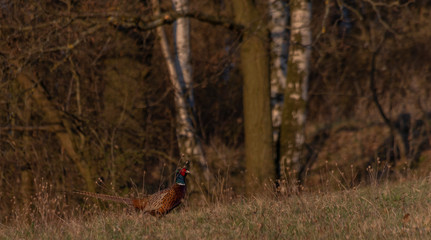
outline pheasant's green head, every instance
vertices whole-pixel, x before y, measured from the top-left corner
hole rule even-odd
[[[185,179],[187,175],[187,174],[191,173],[187,170],[187,168],[183,167],[185,168],[179,169],[177,170],[176,175],[176,183],[180,185],[185,185]]]

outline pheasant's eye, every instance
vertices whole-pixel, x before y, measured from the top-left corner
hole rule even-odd
[[[186,168],[182,168],[180,172],[181,175],[184,176],[185,176],[186,172],[187,172]]]

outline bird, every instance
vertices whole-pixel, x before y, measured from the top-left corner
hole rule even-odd
[[[186,194],[186,183],[185,181],[187,174],[190,174],[190,172],[185,165],[183,168],[177,170],[176,173],[175,183],[170,187],[150,195],[145,196],[141,198],[133,198],[109,195],[90,192],[80,191],[74,191],[75,194],[81,195],[94,198],[121,203],[128,205],[135,208],[137,210],[143,211],[144,213],[148,213],[153,216],[163,216],[167,214],[182,203],[184,198]]]

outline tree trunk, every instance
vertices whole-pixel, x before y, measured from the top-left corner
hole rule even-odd
[[[272,123],[273,129],[273,136],[275,161],[276,163],[280,162],[280,128],[282,120],[282,111],[286,82],[286,77],[288,49],[287,38],[288,34],[286,28],[287,28],[288,12],[286,4],[282,1],[278,0],[269,0],[268,4],[268,8],[271,20],[270,30],[271,44],[271,100]],[[279,169],[278,169],[276,174],[280,174]],[[276,164],[278,168],[280,164]]]
[[[281,135],[281,149],[282,153],[281,162],[281,173],[286,175],[289,170],[293,170],[296,175],[300,166],[305,138],[306,106],[309,74],[310,70],[311,38],[310,22],[311,20],[311,3],[307,0],[290,0],[291,22],[291,31],[287,75],[287,82],[284,100],[283,115]]]
[[[34,102],[44,111],[46,120],[54,124],[51,131],[55,132],[61,146],[74,163],[87,184],[87,188],[90,192],[95,190],[94,180],[91,175],[90,170],[86,163],[81,160],[81,156],[76,152],[76,139],[80,139],[72,133],[72,123],[62,115],[60,111],[56,109],[45,94],[43,89],[37,82],[33,80],[30,74],[22,73],[23,72],[17,74],[17,80],[23,88],[29,91]]]
[[[206,184],[209,185],[210,174],[205,156],[203,152],[202,145],[197,135],[193,124],[194,116],[193,112],[194,102],[192,87],[192,75],[190,59],[190,40],[189,19],[181,18],[177,20],[174,33],[176,57],[174,58],[170,52],[167,38],[162,26],[157,28],[157,32],[159,37],[163,55],[166,60],[171,82],[175,92],[176,118],[176,128],[177,136],[180,152],[193,159],[196,159],[200,167],[200,172],[196,174],[199,183],[203,178]],[[187,11],[187,0],[175,0],[173,2],[176,11],[183,12]],[[153,0],[155,14],[159,14],[158,4],[158,0]]]
[[[250,0],[234,0],[233,5],[237,22],[246,26],[240,50],[241,58],[241,68],[243,76],[243,93],[245,144],[246,178],[246,184],[248,192],[253,192],[262,187],[264,182],[270,179],[274,179],[276,175],[275,163],[272,157],[272,130],[270,100],[270,87],[268,47],[268,33],[264,24],[263,19],[258,12],[255,4]]]

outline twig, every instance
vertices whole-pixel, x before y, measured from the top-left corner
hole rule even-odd
[[[148,17],[143,18],[138,16],[130,16],[125,15],[119,16],[120,15],[108,17],[108,21],[112,24],[122,27],[127,28],[137,28],[143,31],[150,30],[154,29],[163,25],[170,24],[174,23],[178,18],[188,17],[193,18],[200,21],[209,23],[215,25],[221,25],[227,28],[232,29],[239,30],[243,30],[244,26],[233,21],[230,18],[222,16],[213,16],[198,12],[186,12],[184,13],[173,11],[163,13],[157,12],[154,16]]]
[[[375,51],[373,51],[371,60],[370,81],[370,89],[372,93],[374,102],[379,111],[380,114],[384,121],[390,128],[392,130],[394,126],[393,125],[392,121],[387,117],[379,101],[376,88],[375,85],[375,80],[376,62],[376,58],[381,49],[386,38],[386,34],[384,34],[384,36],[382,40]]]
[[[370,0],[364,0],[370,4],[376,14],[379,21],[383,26],[385,28],[390,32],[395,35],[399,35],[389,26],[389,24],[382,19],[380,12],[377,8],[378,7],[377,3],[374,2]]]
[[[46,53],[60,51],[69,51],[73,49],[78,45],[81,43],[85,36],[86,36],[95,32],[104,26],[100,24],[90,27],[87,31],[86,31],[80,34],[80,38],[76,39],[74,43],[68,44],[64,46],[55,47],[46,49],[38,50],[31,52],[30,54],[42,53]]]
[[[338,4],[340,8],[344,7],[351,11],[353,13],[358,17],[361,22],[364,18],[360,12],[358,10],[342,1],[343,0],[337,0],[337,4]]]
[[[14,130],[12,131],[55,131],[58,129],[52,127],[60,124],[52,124],[54,125],[36,126],[18,126],[4,127],[0,127],[0,132],[10,131]]]

